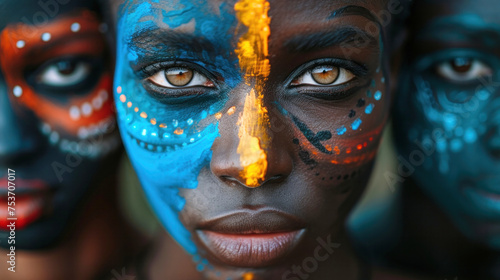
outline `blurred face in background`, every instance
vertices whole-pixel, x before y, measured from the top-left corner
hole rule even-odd
[[[78,204],[86,192],[95,182],[94,177],[109,154],[119,146],[119,139],[115,131],[110,71],[106,64],[106,52],[103,29],[90,1],[24,1],[0,1],[0,135],[0,230],[1,246],[11,246],[7,242],[9,218],[16,217],[16,248],[35,249],[48,246],[59,240]],[[8,194],[8,186],[15,186],[14,194]],[[15,209],[15,213],[8,212],[8,205]],[[8,180],[10,175],[14,175],[15,180]]]
[[[416,1],[412,14],[410,40],[400,81],[399,99],[396,105],[395,125],[398,147],[404,158],[416,168],[414,175],[416,182],[442,207],[455,223],[467,236],[500,250],[500,48],[500,19],[497,12],[500,8],[500,2],[493,0],[470,1],[460,0],[456,1]]]
[[[384,9],[383,1],[297,1],[128,1],[120,6],[117,16],[117,62],[115,76],[115,96],[122,139],[150,203],[163,225],[183,248],[192,254],[198,269],[209,276],[222,279],[255,275],[255,279],[293,277],[290,267],[312,254],[318,244],[317,237],[331,241],[341,234],[345,218],[365,187],[389,109],[390,102],[385,31],[374,13]]]

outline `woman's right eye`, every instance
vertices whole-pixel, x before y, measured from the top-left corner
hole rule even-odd
[[[443,62],[437,65],[436,70],[437,74],[446,79],[453,82],[468,82],[493,75],[493,69],[483,62],[477,59],[468,58],[464,57],[458,57],[449,61]]]
[[[147,78],[150,81],[158,86],[165,88],[174,89],[178,89],[196,87],[215,87],[214,83],[210,80],[204,75],[190,68],[186,67],[170,67],[157,72],[153,75]]]
[[[68,59],[64,60],[61,60],[54,63],[48,65],[40,71],[37,77],[37,80],[39,84],[56,88],[62,88],[76,85],[84,81],[89,77],[92,70],[92,65],[88,61],[82,60],[73,60]]]

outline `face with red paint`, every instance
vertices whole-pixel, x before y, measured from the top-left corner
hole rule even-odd
[[[34,249],[48,246],[60,239],[69,219],[90,186],[96,182],[96,174],[119,144],[114,127],[115,120],[110,92],[111,78],[106,63],[106,48],[101,25],[90,1],[73,1],[64,4],[54,1],[38,1],[0,1],[0,135],[0,227],[1,246],[14,245],[7,242],[9,217],[16,217],[16,249]],[[15,190],[9,194],[7,186],[15,186]],[[14,208],[13,213],[8,212],[8,205]],[[8,178],[9,169],[14,177]]]
[[[125,146],[151,205],[167,230],[193,257],[199,268],[209,279],[240,279],[246,272],[260,279],[299,279],[299,272],[289,271],[294,264],[300,265],[305,258],[318,254],[323,261],[315,275],[329,275],[332,263],[327,261],[329,248],[315,253],[319,240],[334,242],[343,235],[344,221],[366,185],[390,106],[388,55],[388,35],[376,13],[387,10],[383,1],[208,1],[204,5],[199,1],[144,1],[125,1],[117,11],[117,61],[115,78],[118,121]]]

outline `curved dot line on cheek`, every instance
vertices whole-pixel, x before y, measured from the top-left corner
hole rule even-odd
[[[127,96],[123,93],[123,89],[120,85],[116,89],[116,93],[120,94],[118,99],[123,103],[126,103],[127,108],[132,108],[134,104],[130,101],[127,101]],[[177,129],[173,133],[177,135],[182,135],[185,129],[178,128],[179,124],[179,121],[175,119],[172,120],[172,126]],[[168,128],[168,125],[165,123],[160,123],[154,118],[150,118],[148,121],[154,126],[158,125],[161,128]],[[236,111],[236,106],[231,106],[226,112],[227,115],[233,115]],[[208,112],[205,110],[203,110],[200,115],[200,120],[205,120],[208,116]],[[222,112],[218,112],[213,115],[216,120],[220,120],[224,114]],[[190,117],[186,122],[187,126],[192,126],[196,122]],[[144,119],[148,119],[148,114],[143,111],[138,115]],[[132,117],[128,115],[127,119],[127,123],[133,122]],[[139,107],[136,107],[132,110],[137,113],[140,111]],[[190,138],[189,140],[192,144],[196,138]],[[166,134],[165,140],[169,138],[169,134]],[[202,138],[199,133],[197,138]]]

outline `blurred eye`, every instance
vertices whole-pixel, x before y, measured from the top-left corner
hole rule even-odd
[[[310,85],[325,86],[340,85],[346,83],[350,81],[356,77],[353,73],[348,70],[344,68],[338,67],[331,65],[321,65],[323,66],[318,66],[310,70],[303,74],[292,82],[291,85],[297,86],[298,85]]]
[[[456,82],[467,82],[479,79],[479,78],[484,77],[490,76],[493,74],[493,70],[487,65],[481,61],[476,59],[464,58],[459,57],[449,61],[439,64],[436,69],[437,73],[442,77],[451,81]]]
[[[167,88],[181,88],[202,86],[203,87],[214,87],[214,83],[207,78],[207,77],[192,69],[185,67],[172,67],[157,72],[153,75],[147,79],[159,86]]]
[[[44,68],[40,70],[37,79],[38,83],[46,86],[55,87],[66,87],[76,85],[87,79],[91,73],[92,67],[91,63],[86,61],[78,60],[62,60],[48,65]]]

